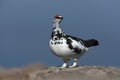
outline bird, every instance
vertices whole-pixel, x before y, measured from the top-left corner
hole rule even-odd
[[[61,58],[63,61],[64,62],[62,66],[59,67],[61,68],[65,68],[74,67],[78,67],[78,61],[81,56],[86,52],[90,49],[89,48],[93,47],[94,46],[98,46],[99,44],[98,40],[94,39],[92,39],[84,40],[78,37],[72,36],[68,34],[67,34],[61,30],[63,29],[60,28],[60,24],[63,19],[63,17],[59,15],[55,15],[53,21],[53,27],[51,35],[49,42],[49,45],[50,49],[54,55],[55,55]],[[69,61],[72,60],[73,62],[74,63],[70,66],[67,65],[68,61]]]

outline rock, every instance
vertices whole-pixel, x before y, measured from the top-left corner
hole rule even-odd
[[[61,69],[57,67],[50,67],[47,69],[33,72],[29,74],[29,80],[120,80],[120,70],[119,68],[111,67],[95,66],[78,66],[80,67],[72,68],[67,68]]]

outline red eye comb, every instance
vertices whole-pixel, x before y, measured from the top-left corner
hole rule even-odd
[[[54,18],[59,19],[63,19],[63,17],[58,15],[55,15]]]
[[[54,18],[60,19],[60,16],[59,15],[55,15]]]

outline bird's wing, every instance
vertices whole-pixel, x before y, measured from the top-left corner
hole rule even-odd
[[[66,36],[71,38],[77,41],[84,41],[82,39],[74,36],[68,35],[66,35]]]
[[[80,53],[82,51],[81,48],[79,46],[81,44],[81,45],[84,45],[83,40],[79,38],[73,36],[70,36],[70,35],[66,35],[66,40],[67,40],[67,43],[70,49],[73,50],[75,53]],[[81,43],[79,44],[79,43]]]

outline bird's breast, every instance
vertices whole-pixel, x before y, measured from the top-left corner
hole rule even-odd
[[[52,38],[49,43],[50,48],[55,55],[60,56],[65,56],[69,55],[72,51],[72,50],[69,49],[67,43],[66,45],[66,40],[65,39],[59,40],[54,40],[53,42]],[[68,54],[68,53],[69,53],[69,54]]]

